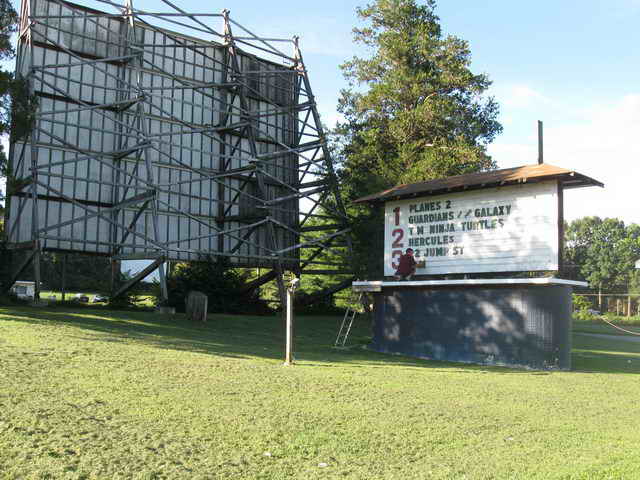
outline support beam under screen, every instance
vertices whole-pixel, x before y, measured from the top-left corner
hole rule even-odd
[[[160,257],[151,264],[137,274],[113,293],[112,297],[116,298],[124,294],[134,286],[145,278],[155,270],[163,267],[165,259],[164,257]]]

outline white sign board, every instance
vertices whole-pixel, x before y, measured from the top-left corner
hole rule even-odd
[[[552,181],[426,197],[391,201],[385,203],[385,233],[384,274],[389,277],[395,273],[400,255],[404,254],[407,248],[413,248],[415,258],[419,265],[416,271],[416,275],[491,272],[558,270],[558,187],[556,182]]]

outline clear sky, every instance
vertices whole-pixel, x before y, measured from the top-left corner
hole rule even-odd
[[[606,183],[604,189],[595,187],[567,192],[565,196],[565,213],[568,220],[588,215],[622,218],[626,222],[640,223],[639,193],[640,173],[640,63],[637,58],[640,41],[640,0],[543,0],[536,2],[505,0],[476,1],[470,0],[441,0],[437,8],[444,31],[470,41],[474,72],[488,74],[493,81],[491,92],[499,102],[504,133],[489,147],[500,168],[537,163],[537,120],[544,120],[545,162],[575,170]],[[355,8],[368,2],[328,0],[318,2],[284,1],[228,1],[174,0],[186,11],[216,13],[229,7],[233,19],[259,35],[285,37],[300,36],[301,46],[324,124],[331,125],[337,120],[336,105],[340,89],[346,86],[338,66],[353,55],[367,53],[356,48],[351,41],[351,30],[357,23]],[[169,10],[158,0],[133,0],[138,9]],[[101,9],[106,8],[91,0],[76,0],[76,2]]]

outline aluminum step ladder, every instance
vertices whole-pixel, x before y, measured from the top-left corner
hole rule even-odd
[[[340,326],[335,342],[334,347],[344,347],[356,316],[359,312],[354,308],[348,307],[346,311]],[[360,292],[358,297],[357,302],[360,306],[362,304],[363,292]]]

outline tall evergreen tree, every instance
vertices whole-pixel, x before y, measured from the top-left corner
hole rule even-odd
[[[5,139],[13,142],[26,137],[32,128],[34,122],[37,103],[36,97],[30,93],[27,82],[21,78],[16,78],[7,61],[15,58],[15,50],[12,42],[19,27],[19,17],[12,5],[11,0],[0,0],[0,62],[4,62],[4,68],[0,64],[0,205],[4,204],[4,212],[0,213],[3,222],[5,214],[9,209],[9,205],[5,203],[5,192],[2,187],[6,181],[6,190],[16,186],[12,178],[4,145]],[[0,286],[7,281],[11,267],[11,260],[14,255],[6,247],[5,232],[0,230]]]
[[[15,51],[11,42],[13,34],[17,31],[18,25],[18,16],[11,3],[10,0],[0,0],[0,61],[6,61],[11,59],[15,56]],[[12,71],[0,69],[0,136],[3,137],[9,133],[11,126],[11,97],[15,87],[14,76]],[[0,142],[0,178],[7,176],[7,160],[6,153]],[[3,200],[3,192],[0,190],[0,200]]]
[[[9,0],[0,0],[0,61],[4,62],[13,58],[15,52],[11,42],[13,34],[18,30],[18,16]],[[14,89],[14,77],[11,71],[0,68],[0,137],[6,137],[10,130],[11,120],[10,112],[11,108],[11,94]],[[5,245],[4,219],[5,213],[4,209],[0,203],[0,288],[10,271],[10,254]],[[2,181],[8,176],[8,166],[7,157],[2,142],[0,142],[0,187],[2,186]],[[4,192],[0,189],[0,202],[4,201]]]
[[[338,126],[336,137],[342,160],[340,172],[343,191],[350,200],[402,183],[408,183],[496,168],[485,147],[503,130],[498,121],[498,106],[493,98],[483,96],[491,82],[485,74],[473,74],[470,69],[470,50],[467,42],[457,37],[444,35],[435,12],[435,1],[431,0],[419,5],[416,0],[376,0],[366,7],[357,9],[358,15],[368,26],[353,29],[355,42],[366,46],[373,54],[367,58],[355,57],[341,67],[350,87],[342,91],[338,108],[346,120]],[[382,250],[382,224],[381,216],[363,208],[353,209],[355,246],[362,256],[355,262],[363,267],[362,275],[380,276],[379,256],[371,253]]]

